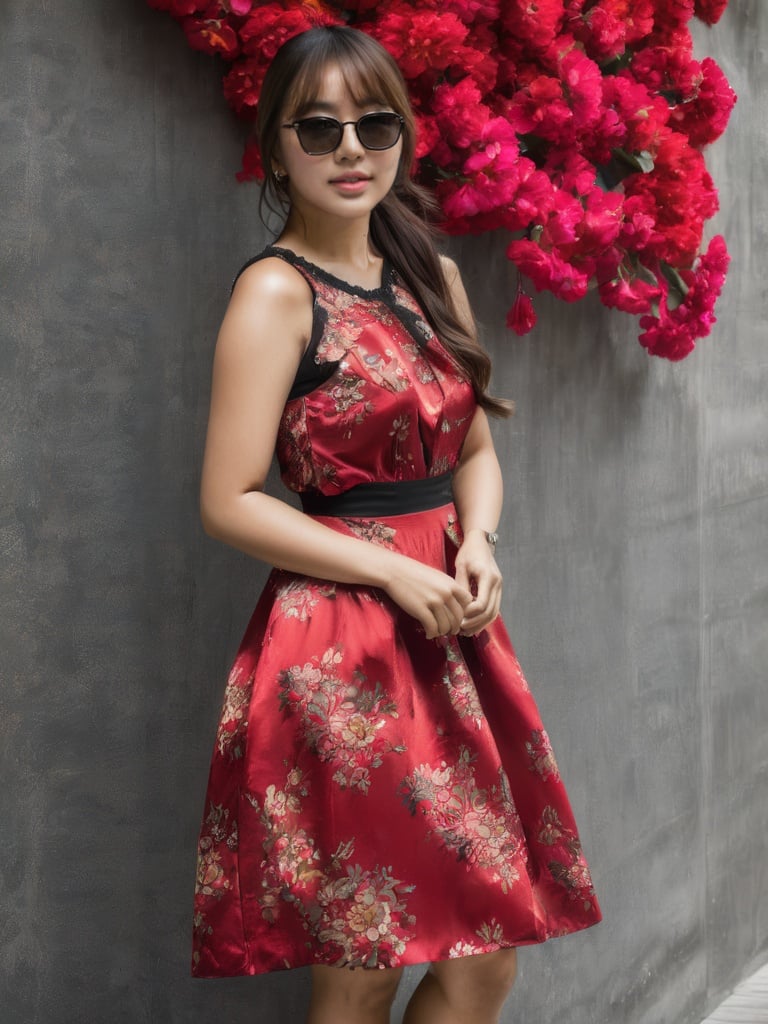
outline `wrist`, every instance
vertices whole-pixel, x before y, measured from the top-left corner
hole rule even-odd
[[[496,531],[491,531],[481,527],[472,527],[463,531],[465,541],[470,538],[482,539],[490,548],[494,555],[499,536]]]
[[[393,583],[401,574],[403,567],[403,561],[406,557],[397,552],[373,544],[368,547],[374,549],[366,554],[366,558],[369,578],[366,582],[387,592]]]

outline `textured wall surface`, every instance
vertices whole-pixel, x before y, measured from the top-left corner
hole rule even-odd
[[[188,974],[194,845],[225,674],[266,572],[262,566],[205,538],[197,519],[196,494],[213,344],[235,269],[267,240],[255,210],[256,189],[235,183],[243,134],[220,98],[220,66],[187,48],[176,25],[138,0],[71,0],[67,4],[5,5],[0,43],[0,271],[3,291],[0,629],[2,633],[1,737],[3,1020],[9,1024],[267,1024],[301,1021],[308,981],[304,971],[228,981],[192,981]],[[649,359],[634,340],[634,322],[588,301],[571,309],[542,298],[537,333],[521,342],[501,329],[512,280],[500,237],[452,241],[497,363],[496,390],[516,397],[518,416],[494,427],[508,486],[500,558],[506,574],[505,618],[555,744],[601,896],[606,921],[589,932],[523,951],[520,980],[503,1020],[556,1024],[696,1024],[749,969],[768,958],[768,564],[768,326],[765,263],[768,223],[765,184],[768,12],[762,0],[734,0],[716,30],[697,29],[698,52],[718,57],[741,97],[726,138],[708,157],[723,200],[717,227],[727,235],[734,259],[715,334],[681,365]],[[411,969],[398,1008],[421,972]]]

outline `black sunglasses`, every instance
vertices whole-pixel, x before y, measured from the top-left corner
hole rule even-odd
[[[342,141],[344,128],[348,124],[353,124],[359,141],[366,149],[378,151],[389,149],[396,144],[401,135],[405,119],[399,114],[392,112],[373,112],[364,115],[356,121],[341,122],[334,118],[326,116],[314,116],[281,125],[285,128],[295,129],[302,149],[309,155],[323,155],[334,151]]]

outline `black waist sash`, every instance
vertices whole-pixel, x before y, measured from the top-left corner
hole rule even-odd
[[[303,511],[309,515],[364,517],[396,515],[424,511],[442,506],[454,500],[451,486],[452,472],[447,472],[438,476],[422,479],[358,484],[339,494],[327,495],[317,491],[305,492],[300,494]]]

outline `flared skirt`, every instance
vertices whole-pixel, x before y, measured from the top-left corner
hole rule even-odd
[[[588,927],[601,917],[571,808],[546,731],[500,617],[476,637],[427,638],[419,625],[377,588],[344,585],[274,569],[256,606],[228,678],[213,752],[198,849],[191,972],[198,977],[245,975],[314,964],[384,968],[452,958],[537,942]],[[425,512],[373,518],[317,518],[330,527],[391,548],[451,573],[461,536],[455,508],[451,503]]]

